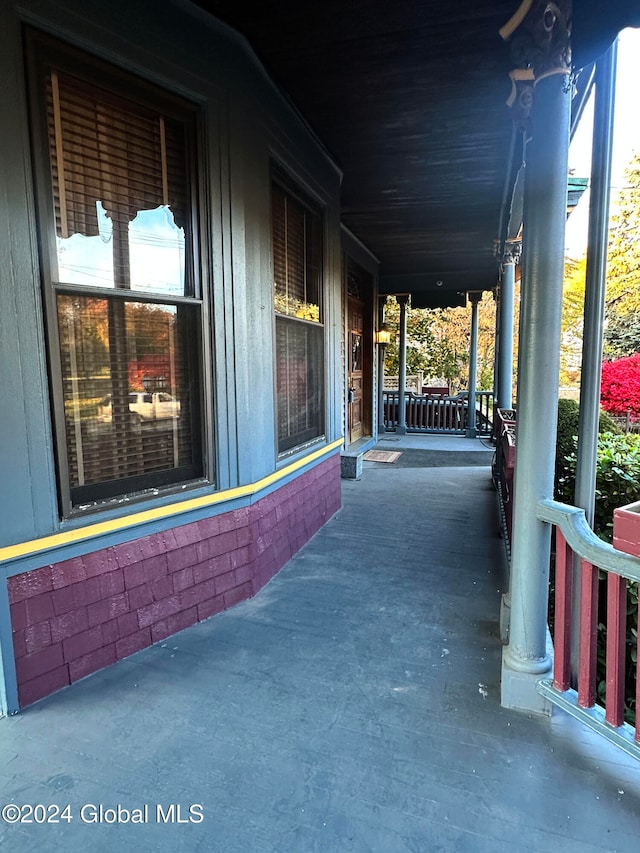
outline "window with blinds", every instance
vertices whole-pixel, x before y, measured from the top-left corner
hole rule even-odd
[[[61,489],[65,511],[203,476],[200,411],[201,379],[200,331],[202,306],[198,297],[194,220],[195,112],[191,106],[34,33],[30,39],[35,162],[40,181],[40,212],[51,367]]]
[[[319,212],[290,188],[274,180],[272,188],[272,220],[276,354],[277,429],[279,453],[285,452],[323,435],[324,431],[324,332],[322,312],[322,220]]]

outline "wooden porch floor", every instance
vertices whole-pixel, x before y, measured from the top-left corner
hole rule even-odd
[[[500,654],[497,611],[506,578],[487,448],[464,439],[447,439],[470,451],[452,467],[424,467],[433,448],[458,453],[432,436],[380,442],[379,449],[406,450],[405,464],[366,463],[361,481],[343,480],[343,509],[255,598],[78,683],[0,725],[0,785],[2,802],[70,804],[73,821],[56,824],[0,827],[0,843],[15,852],[46,849],[166,851],[385,853],[448,851],[636,851],[640,829],[640,766],[596,739],[574,721],[557,712],[551,720],[505,711],[499,705]],[[85,824],[79,816],[83,803],[133,809],[151,805],[147,824]],[[203,822],[167,825],[156,821],[155,804],[181,804],[183,819],[190,804],[202,804]]]

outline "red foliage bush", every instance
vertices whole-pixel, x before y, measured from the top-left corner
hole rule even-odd
[[[130,389],[139,391],[146,390],[145,380],[149,380],[151,384],[151,390],[165,389],[170,391],[171,369],[171,359],[169,353],[165,352],[158,353],[148,353],[137,359],[129,362],[128,376]]]
[[[629,409],[632,417],[636,421],[640,416],[640,352],[633,355],[611,361],[605,361],[602,366],[601,393],[601,404],[603,409],[612,415],[625,415]]]

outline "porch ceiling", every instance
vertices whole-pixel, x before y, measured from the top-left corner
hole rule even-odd
[[[255,4],[254,0],[199,0],[199,5],[244,34],[274,81],[286,92],[343,170],[342,206],[344,223],[380,260],[381,292],[414,294],[413,304],[444,304],[460,291],[490,289],[497,281],[495,250],[508,166],[512,121],[506,102],[510,92],[510,52],[498,32],[519,7],[517,0],[497,0],[491,3],[463,0],[450,4],[408,0],[381,3],[376,0],[284,0],[280,3]]]

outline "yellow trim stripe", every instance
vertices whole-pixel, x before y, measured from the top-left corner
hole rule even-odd
[[[253,495],[335,450],[343,444],[343,439],[338,440],[253,483],[208,495],[134,513],[124,518],[114,519],[24,542],[0,548],[0,563],[55,548],[88,540],[106,534],[128,529],[143,524],[215,505],[219,503]]]

